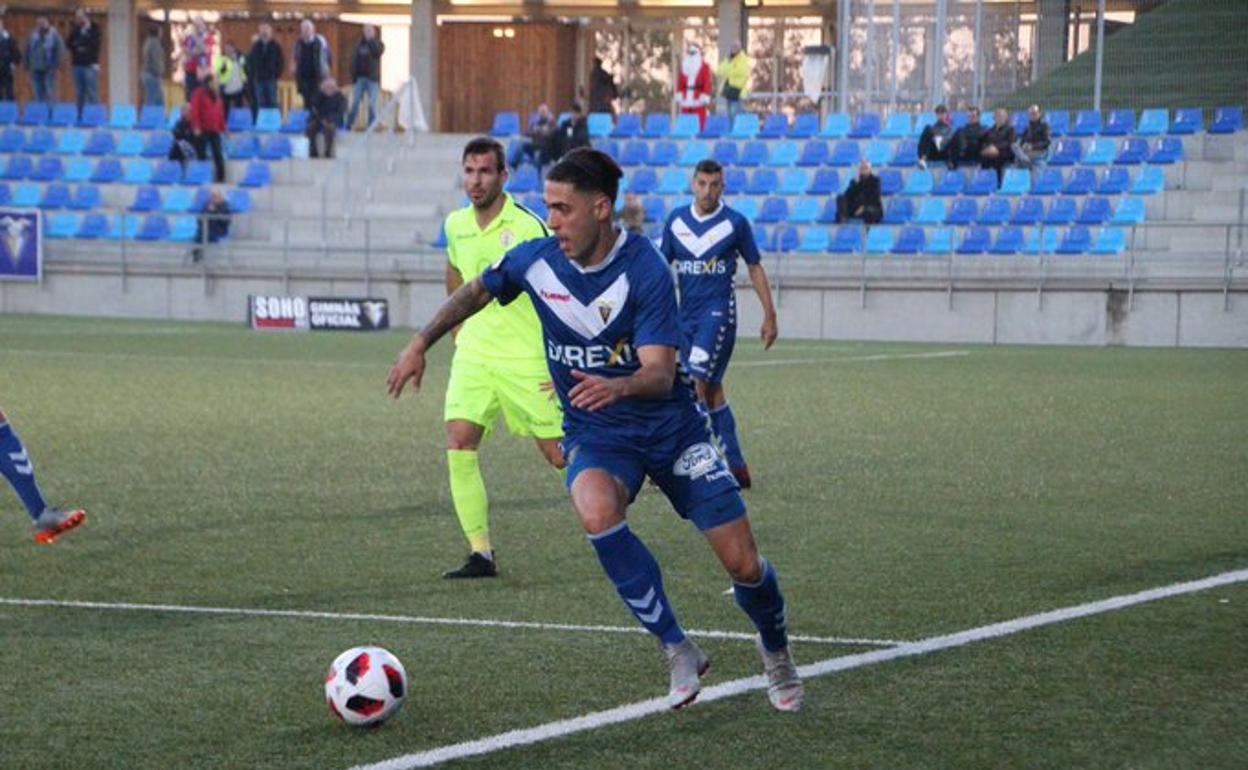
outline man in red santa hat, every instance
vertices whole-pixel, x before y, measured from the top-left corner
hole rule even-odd
[[[700,127],[704,127],[712,97],[714,80],[711,68],[703,59],[700,46],[691,42],[687,48],[687,52],[682,62],[676,97],[681,114],[696,114],[699,118]]]

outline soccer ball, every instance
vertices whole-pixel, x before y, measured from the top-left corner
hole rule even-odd
[[[370,726],[380,724],[399,710],[407,694],[407,681],[405,671],[399,660],[387,650],[379,647],[362,646],[352,648],[342,653],[331,663],[325,682],[326,700],[331,711],[342,721],[353,726]]]

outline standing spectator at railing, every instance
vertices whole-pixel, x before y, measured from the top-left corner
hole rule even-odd
[[[319,90],[312,104],[306,131],[309,142],[309,157],[314,158],[323,157],[328,159],[333,157],[333,148],[336,132],[343,122],[347,108],[346,99],[333,78],[326,78],[322,82]],[[324,152],[318,152],[317,141],[318,134],[324,138]]]
[[[188,103],[202,80],[210,73],[211,66],[210,55],[210,36],[204,19],[196,17],[192,22],[191,29],[182,41],[182,64],[185,95]]]
[[[1014,147],[1016,136],[1007,111],[1003,108],[997,108],[994,113],[994,126],[986,131],[981,140],[981,163],[984,168],[991,168],[995,170],[998,178],[998,186],[1002,181],[1004,168],[1012,163],[1014,159]]]
[[[605,68],[601,57],[595,57],[593,67],[590,74],[589,107],[589,112],[606,112],[615,115],[614,101],[619,97],[619,92],[613,77]]]
[[[952,165],[952,159],[951,150],[954,131],[951,124],[951,117],[945,105],[941,104],[936,106],[934,111],[936,119],[935,123],[925,126],[921,133],[917,148],[919,169],[926,169],[929,162],[938,162],[944,165]]]
[[[141,66],[140,77],[143,93],[143,106],[164,106],[163,81],[166,73],[167,55],[160,38],[161,34],[159,27],[154,25],[148,28],[145,40],[141,50]]]
[[[34,101],[46,103],[49,107],[56,101],[56,81],[63,44],[59,34],[46,16],[39,16],[36,21],[36,26],[28,40],[25,57],[27,68],[30,74]]]
[[[21,65],[22,59],[20,45],[4,27],[2,17],[0,17],[0,101],[15,101],[14,86],[15,68]]]
[[[981,161],[980,152],[983,134],[985,130],[981,122],[981,114],[978,107],[969,107],[968,112],[968,123],[955,131],[951,142],[949,163],[951,168],[955,168],[959,166],[978,166]]]
[[[730,54],[729,58],[720,63],[716,74],[723,79],[721,93],[725,100],[730,122],[735,120],[736,115],[741,112],[741,101],[747,96],[754,62],[745,52],[741,44],[734,41],[729,48]]]
[[[305,107],[310,112],[317,101],[323,81],[332,76],[331,67],[332,61],[328,41],[316,31],[312,20],[304,19],[300,25],[301,34],[294,44],[290,66],[291,73],[296,82],[297,89],[303,100]]]
[[[353,94],[350,108],[346,123],[346,128],[351,129],[355,124],[361,101],[367,95],[368,103],[368,126],[372,125],[376,116],[376,108],[379,92],[380,70],[380,59],[386,49],[384,43],[377,34],[377,28],[370,24],[364,24],[362,32],[362,38],[357,44],[351,63],[351,73],[353,80]]]
[[[1037,104],[1029,106],[1028,115],[1029,121],[1020,139],[1012,147],[1016,164],[1021,167],[1029,169],[1044,162],[1047,157],[1050,144],[1050,130],[1047,122],[1043,120],[1042,113]]]
[[[231,109],[244,106],[244,92],[246,81],[246,74],[237,47],[231,42],[224,42],[222,53],[215,57],[213,69],[220,87],[221,94],[227,113]]]
[[[101,37],[99,26],[94,23],[84,9],[80,8],[75,15],[75,23],[67,41],[67,47],[70,52],[73,78],[76,94],[77,113],[80,120],[84,105],[98,103],[99,60]]]
[[[226,128],[224,103],[214,74],[209,70],[202,84],[192,95],[189,118],[195,135],[197,155],[200,160],[205,160],[211,150],[214,167],[214,178],[217,183],[225,182],[225,165],[222,141]]]
[[[881,193],[881,183],[879,177],[872,172],[872,166],[868,160],[864,159],[859,163],[859,175],[849,185],[845,192],[837,196],[837,222],[841,223],[858,218],[868,225],[877,223],[883,218],[883,211]]]
[[[258,28],[258,34],[253,40],[248,57],[250,67],[250,76],[254,82],[256,101],[255,106],[259,108],[278,108],[277,95],[277,83],[285,66],[284,56],[280,43],[273,38],[272,26],[268,23],[261,23]]]

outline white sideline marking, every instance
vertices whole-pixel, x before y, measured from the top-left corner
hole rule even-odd
[[[888,353],[853,356],[789,359],[756,360],[738,361],[729,365],[733,368],[742,367],[756,367],[846,363],[917,359],[940,359],[970,356],[970,351],[964,350],[948,350],[943,351],[904,353]]]
[[[28,607],[42,607],[197,614],[364,621],[466,627],[473,627],[572,632],[646,634],[646,630],[639,626],[618,627],[614,626],[552,623],[481,619],[347,613],[317,611],[127,603],[15,598],[0,597],[0,605]],[[794,636],[793,640],[811,644],[854,646],[891,647],[906,643],[898,640],[807,636]],[[686,630],[688,635],[700,638],[747,641],[753,642],[755,634],[714,630]]]
[[[800,674],[807,679],[876,664],[962,646],[975,642],[1014,634],[1046,625],[1056,624],[1175,596],[1193,593],[1248,580],[1248,569],[1218,574],[1201,580],[1185,582],[1028,616],[958,632],[903,644],[893,648],[838,657],[799,667]],[[356,766],[350,770],[407,770],[504,750],[641,718],[669,710],[664,698],[655,698],[581,716],[398,757],[371,764]],[[703,689],[698,698],[699,702],[715,701],[747,692],[766,688],[766,678],[761,675],[734,680]]]

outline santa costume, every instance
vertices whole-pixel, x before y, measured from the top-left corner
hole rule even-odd
[[[703,59],[700,47],[695,44],[690,44],[682,63],[677,85],[677,101],[681,114],[697,114],[700,127],[704,127],[707,119],[708,107],[712,99],[714,80],[711,68]]]

